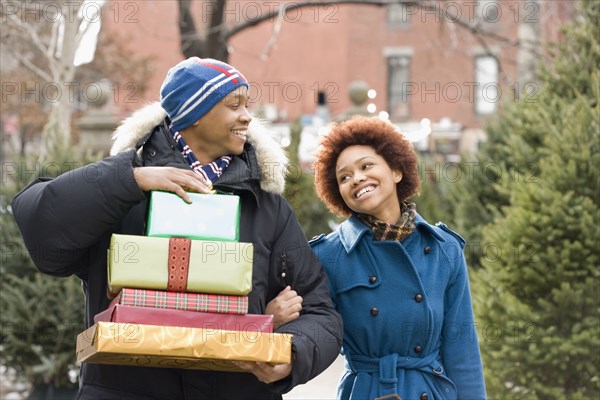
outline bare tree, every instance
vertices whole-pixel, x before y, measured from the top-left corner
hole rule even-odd
[[[63,149],[71,143],[71,119],[73,111],[72,103],[77,87],[75,77],[78,64],[76,57],[83,39],[100,19],[100,10],[104,1],[90,2],[55,1],[50,3],[41,1],[22,1],[3,4],[0,15],[3,26],[1,33],[3,46],[3,50],[27,69],[35,74],[41,81],[35,89],[42,92],[38,95],[39,103],[50,103],[50,117],[44,128],[40,158],[52,153],[57,149]]]
[[[484,48],[489,51],[487,40],[489,39],[511,45],[522,45],[518,40],[508,38],[495,33],[476,21],[465,19],[451,13],[451,7],[440,7],[439,2],[422,0],[418,1],[398,0],[356,0],[296,1],[281,5],[269,11],[234,25],[228,25],[225,16],[227,0],[206,0],[202,9],[210,13],[210,20],[203,33],[198,33],[191,10],[192,0],[178,0],[179,12],[180,47],[182,54],[186,57],[197,56],[203,58],[213,58],[228,62],[229,52],[229,41],[236,35],[247,29],[268,21],[276,20],[279,25],[289,12],[306,7],[313,7],[343,5],[368,5],[378,7],[384,7],[393,4],[402,4],[407,7],[416,7],[438,15],[442,21],[451,22],[473,34]]]

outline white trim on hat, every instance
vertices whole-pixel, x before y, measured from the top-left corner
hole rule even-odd
[[[191,102],[205,91],[212,83],[221,79],[226,75],[222,73],[207,81],[203,86],[181,105],[178,111],[178,113],[182,110],[184,110],[189,104]]]
[[[178,115],[171,120],[174,123],[184,117],[197,107],[204,100],[217,89],[232,80],[240,77],[239,73],[236,69],[231,69],[227,71],[233,74],[226,79],[216,84],[211,86],[212,83],[227,76],[223,73],[212,79],[208,81],[192,96],[181,106],[179,110]],[[205,93],[191,105],[188,104],[208,88],[206,87],[210,87],[208,91]]]

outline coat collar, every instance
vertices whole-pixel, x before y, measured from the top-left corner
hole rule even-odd
[[[339,231],[340,239],[347,253],[350,253],[356,246],[364,234],[371,234],[370,230],[356,215],[352,215],[351,217],[342,223],[339,227]],[[422,229],[430,234],[435,238],[441,242],[445,242],[445,239],[424,219],[417,213],[415,221],[415,225],[416,229]]]
[[[282,194],[285,188],[285,178],[287,174],[288,160],[283,150],[277,143],[264,124],[255,117],[248,128],[248,141],[254,149],[260,172],[260,188],[268,192]],[[135,147],[137,143],[151,132],[155,127],[163,122],[167,114],[157,101],[143,107],[124,120],[112,135],[113,143],[110,154],[114,155],[131,148]]]

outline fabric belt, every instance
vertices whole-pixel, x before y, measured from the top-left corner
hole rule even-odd
[[[371,374],[379,373],[379,397],[394,394],[398,394],[398,386],[397,369],[407,369],[418,370],[428,374],[439,375],[444,372],[443,368],[438,361],[439,353],[438,350],[423,357],[413,357],[403,356],[393,353],[380,358],[357,355],[345,355],[346,368],[358,375],[356,376],[355,387],[370,387]]]

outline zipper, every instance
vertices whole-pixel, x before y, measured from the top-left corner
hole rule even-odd
[[[236,193],[231,189],[233,188],[225,187],[219,187],[215,186],[214,185],[213,190],[215,190],[216,194],[227,195],[236,195]],[[226,189],[228,189],[232,191],[223,190]]]
[[[289,275],[287,265],[287,257],[286,253],[281,253],[280,258],[279,256],[280,266],[280,279],[282,288],[285,288],[289,283]]]

